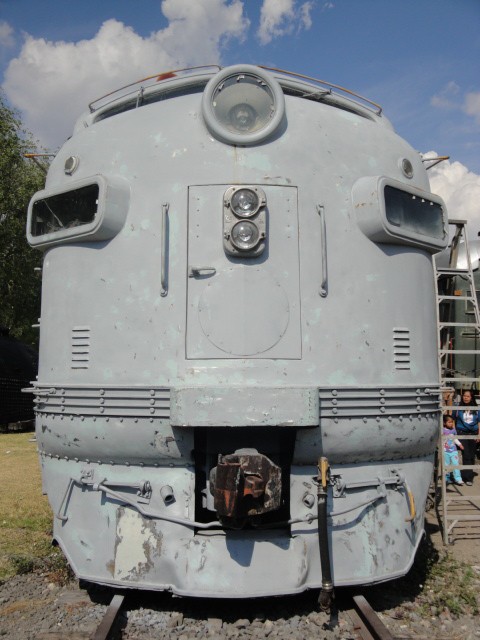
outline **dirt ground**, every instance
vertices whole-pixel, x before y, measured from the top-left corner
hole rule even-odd
[[[459,521],[451,530],[447,547],[444,544],[440,524],[444,519],[444,512],[441,504],[435,509],[429,510],[426,515],[428,529],[432,542],[439,551],[446,548],[459,560],[471,566],[480,566],[480,475],[475,478],[473,487],[452,485],[447,486],[447,506],[448,526],[451,527],[453,522],[450,518],[458,517]],[[464,516],[479,519],[461,521],[460,518]]]

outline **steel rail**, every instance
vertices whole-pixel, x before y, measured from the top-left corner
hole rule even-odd
[[[112,599],[110,604],[108,607],[102,620],[97,628],[90,637],[90,640],[109,640],[112,630],[124,603],[125,594],[115,594]]]
[[[355,608],[347,612],[353,624],[354,632],[359,640],[395,640],[394,637],[383,623],[364,597],[360,595],[352,597]]]

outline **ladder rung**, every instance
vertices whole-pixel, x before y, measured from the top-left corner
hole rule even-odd
[[[464,377],[460,378],[441,378],[442,387],[444,382],[448,385],[449,382],[475,382],[479,380],[479,378],[477,377]]]
[[[480,332],[480,325],[476,323],[470,322],[440,322],[438,327],[467,327],[475,330],[479,330]]]
[[[437,274],[461,274],[470,273],[470,270],[467,268],[445,268],[441,267],[443,268],[437,268],[436,270]]]
[[[454,296],[442,295],[438,295],[436,299],[440,302],[446,300],[469,300],[473,301],[477,299],[472,296]]]
[[[476,354],[480,354],[480,350],[454,350],[440,349],[440,353],[443,355],[448,354],[459,354],[463,355],[472,354],[472,355]]]

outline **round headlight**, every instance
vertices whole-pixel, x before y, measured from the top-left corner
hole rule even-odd
[[[231,232],[231,240],[233,245],[240,250],[247,251],[255,247],[258,243],[260,239],[260,235],[258,227],[251,221],[244,220],[235,224]]]
[[[245,145],[258,143],[271,135],[278,127],[284,115],[285,106],[283,92],[277,81],[265,71],[250,65],[238,65],[224,69],[210,80],[204,91],[202,105],[204,118],[208,128],[214,136],[224,142]]]
[[[231,207],[233,212],[239,217],[251,217],[257,212],[260,206],[260,199],[256,192],[251,189],[243,188],[234,192],[231,198]]]

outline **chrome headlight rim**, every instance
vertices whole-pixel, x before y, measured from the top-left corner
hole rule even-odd
[[[284,117],[285,111],[285,101],[283,92],[277,80],[268,72],[253,65],[235,65],[223,69],[211,79],[206,86],[202,98],[202,111],[204,120],[209,131],[215,138],[224,143],[242,146],[247,146],[257,144],[266,140],[277,130]],[[241,75],[256,78],[259,84],[265,84],[272,99],[272,114],[266,123],[257,130],[247,133],[234,132],[228,129],[226,123],[219,120],[215,111],[215,98],[217,91],[228,81],[236,77],[240,79]],[[243,103],[239,102],[236,106],[240,107]]]
[[[246,219],[239,219],[233,226],[231,232],[231,241],[234,247],[243,252],[248,252],[253,250],[259,243],[261,239],[261,234],[259,229],[257,225],[252,220]],[[240,228],[242,225],[250,227],[253,231],[253,235],[252,240],[246,242],[237,240],[235,234],[235,230]]]
[[[238,218],[253,218],[264,205],[265,207],[265,199],[264,192],[256,187],[250,186],[234,186],[227,190],[225,200],[226,203],[230,208],[233,214]],[[239,208],[239,206],[236,201],[243,192],[250,193],[254,195],[256,202],[254,208],[247,210]]]

